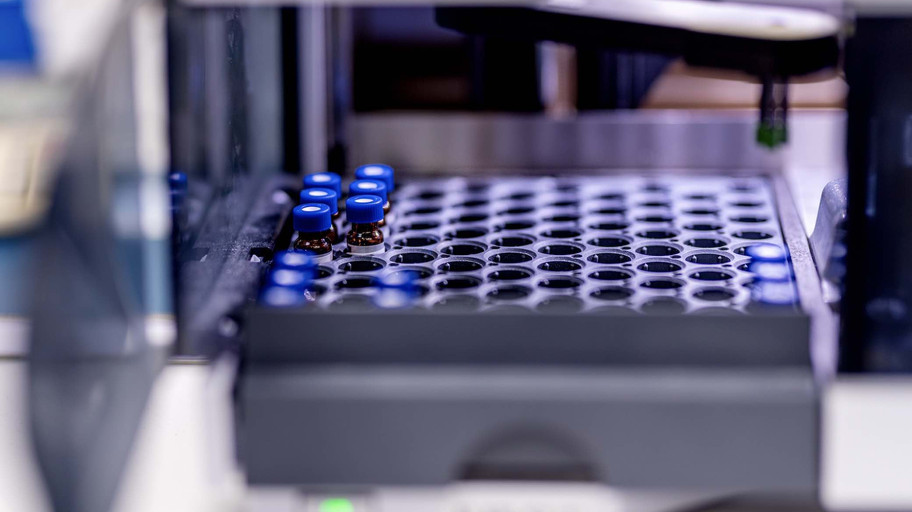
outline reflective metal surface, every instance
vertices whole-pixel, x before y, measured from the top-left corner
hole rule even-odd
[[[481,169],[520,169],[554,173],[563,169],[614,168],[645,170],[658,168],[717,171],[731,174],[743,169],[772,170],[782,165],[782,156],[758,146],[755,140],[756,118],[752,112],[638,111],[630,112],[587,114],[564,118],[553,118],[541,115],[422,113],[418,114],[366,114],[351,116],[349,133],[349,162],[381,161],[410,172],[431,173],[447,170],[470,174]]]

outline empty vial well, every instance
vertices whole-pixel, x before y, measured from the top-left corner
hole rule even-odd
[[[366,272],[372,272],[380,270],[385,267],[385,263],[381,260],[374,258],[358,258],[345,261],[339,265],[339,270],[345,272],[355,272],[359,273]]]
[[[534,252],[516,249],[512,250],[502,250],[493,252],[488,255],[488,261],[495,263],[512,264],[531,262],[536,256]]]
[[[602,236],[593,238],[587,240],[586,243],[597,247],[611,248],[618,247],[622,247],[630,244],[631,242],[630,238],[615,236]]]

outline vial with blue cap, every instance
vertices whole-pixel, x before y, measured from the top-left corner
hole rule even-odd
[[[793,276],[792,271],[788,263],[784,262],[753,261],[748,264],[747,270],[755,275],[755,280],[770,281],[791,281]]]
[[[312,273],[289,269],[281,268],[275,268],[267,275],[267,287],[273,287],[277,286],[302,291],[306,291],[312,283]]]
[[[293,270],[305,273],[313,278],[315,274],[317,265],[313,258],[309,255],[303,252],[287,251],[281,251],[276,253],[273,259],[273,269],[286,269]]]
[[[391,166],[383,164],[368,164],[357,167],[355,171],[355,177],[359,180],[373,180],[383,182],[387,188],[387,192],[391,194],[394,189],[394,171]]]
[[[754,261],[771,262],[787,262],[788,255],[785,249],[777,245],[768,243],[756,243],[745,248],[744,253]]]
[[[173,229],[173,233],[176,240],[181,240],[183,236],[182,234],[189,222],[189,213],[187,207],[187,201],[188,179],[185,173],[175,171],[169,174],[168,179],[169,191],[171,202],[171,209]]]
[[[350,228],[346,240],[350,253],[354,255],[360,255],[381,253],[385,250],[384,239],[380,224],[384,217],[383,206],[384,202],[381,197],[373,195],[359,195],[350,197],[346,201],[346,213]]]
[[[391,207],[388,196],[388,187],[384,182],[377,180],[354,180],[349,187],[349,197],[364,195],[371,195],[380,197],[383,202],[384,219],[380,224],[381,228],[387,225],[391,218],[390,213]]]
[[[385,276],[380,279],[378,289],[373,300],[375,306],[384,309],[404,309],[414,306],[416,300],[421,294],[421,289],[418,283],[418,276],[417,272],[409,270],[402,270]]]
[[[302,306],[310,302],[307,292],[280,286],[270,286],[263,289],[260,296],[260,304],[269,307],[295,307]]]
[[[282,256],[283,263],[292,264],[297,268],[288,268],[276,265],[267,276],[266,284],[263,289],[260,296],[260,302],[265,305],[275,307],[285,307],[302,305],[312,300],[309,291],[313,281],[313,268],[314,264],[312,260],[308,263],[304,263],[300,258]],[[309,256],[301,254],[305,259],[310,260]]]
[[[300,191],[300,203],[304,204],[313,203],[324,204],[330,207],[332,227],[332,235],[331,239],[334,244],[342,241],[339,235],[340,214],[338,204],[339,196],[334,190],[326,188],[311,188]]]
[[[313,255],[314,260],[318,263],[327,263],[331,261],[333,256],[332,249],[332,226],[330,209],[326,204],[312,203],[307,203],[295,207],[293,211],[293,224],[297,237],[293,244],[293,249],[297,251],[303,251]]]
[[[179,171],[175,171],[168,174],[168,179],[169,189],[172,191],[176,191],[182,193],[186,193],[188,189],[188,176],[184,173]]]
[[[754,284],[751,290],[751,309],[771,310],[793,309],[798,303],[798,295],[792,281],[761,281]]]
[[[335,191],[338,197],[341,198],[342,194],[342,188],[340,176],[334,173],[324,172],[306,175],[303,179],[303,189],[318,188],[325,188]]]

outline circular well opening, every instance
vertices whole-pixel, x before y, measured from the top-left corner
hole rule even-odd
[[[684,242],[686,245],[697,248],[701,248],[705,249],[710,248],[717,248],[722,247],[726,245],[726,241],[718,238],[701,237],[697,238],[690,239]]]
[[[421,207],[405,211],[402,216],[406,217],[420,215],[425,215],[436,214],[441,212],[441,208],[434,206],[427,206]]]
[[[633,291],[628,288],[620,287],[610,286],[608,287],[603,287],[595,290],[590,293],[590,296],[595,299],[603,301],[621,301],[627,299],[633,295]]]
[[[373,272],[384,268],[384,264],[382,261],[374,259],[352,259],[340,265],[340,270],[347,272]]]
[[[587,241],[587,244],[599,247],[607,248],[620,247],[630,244],[632,240],[622,237],[612,237],[599,237],[593,238]]]
[[[588,278],[603,281],[620,281],[629,279],[633,277],[633,273],[625,270],[614,269],[600,270],[589,274]]]
[[[701,216],[706,215],[711,216],[715,216],[719,214],[719,210],[711,208],[694,208],[692,209],[684,210],[684,214]]]
[[[452,260],[444,262],[437,267],[440,270],[444,272],[468,272],[480,270],[484,265],[482,262],[474,260],[464,259],[466,260]]]
[[[440,225],[440,223],[435,221],[418,221],[402,225],[399,228],[400,231],[419,231],[437,229]]]
[[[497,215],[501,216],[508,215],[522,215],[531,213],[534,211],[534,207],[524,206],[515,206],[498,211]]]
[[[436,254],[430,251],[409,251],[407,252],[402,252],[394,254],[390,258],[390,262],[401,264],[418,264],[431,262],[436,258]]]
[[[734,274],[726,271],[718,270],[699,270],[701,271],[694,272],[689,275],[690,278],[701,281],[722,281],[729,280],[734,278]]]
[[[722,228],[722,224],[718,223],[710,222],[696,222],[684,225],[685,229],[696,231],[713,231],[718,230]]]
[[[772,238],[773,235],[767,232],[750,230],[745,230],[732,233],[732,236],[743,239],[750,240],[760,240]]]
[[[570,259],[557,259],[542,262],[536,267],[540,270],[548,272],[571,272],[580,270],[583,266],[580,262]]]
[[[489,291],[486,295],[489,299],[496,301],[505,301],[520,300],[526,298],[531,294],[531,290],[529,288],[522,286],[500,286]]]
[[[481,280],[475,277],[469,276],[448,276],[435,282],[435,286],[438,290],[445,291],[466,290],[476,288],[481,285]]]
[[[460,208],[475,208],[485,206],[489,204],[489,201],[484,199],[470,199],[456,204],[453,206]]]
[[[582,252],[582,248],[576,245],[567,243],[551,243],[539,247],[538,251],[543,254],[558,256],[564,256],[576,254]]]
[[[532,276],[533,274],[531,270],[520,268],[500,268],[488,273],[487,276],[488,280],[493,281],[512,281],[526,279]]]
[[[657,278],[651,279],[645,281],[640,284],[641,287],[653,290],[674,290],[683,287],[683,282],[672,279]]]
[[[534,243],[534,239],[527,236],[514,235],[510,236],[503,236],[491,240],[492,245],[504,247],[518,247],[530,245]]]
[[[638,269],[646,272],[661,273],[675,272],[679,271],[683,268],[681,264],[673,261],[658,260],[654,261],[644,262],[637,267]]]
[[[633,258],[629,255],[621,252],[611,252],[605,251],[603,252],[599,252],[592,254],[587,257],[588,261],[599,264],[621,264],[630,262]]]
[[[416,275],[417,279],[421,280],[429,278],[433,275],[433,271],[427,268],[421,267],[413,267],[403,270],[399,270],[388,274],[390,277],[409,274],[412,275]]]
[[[488,215],[485,213],[467,213],[458,216],[449,220],[450,224],[482,222],[488,219]]]
[[[355,290],[369,288],[375,285],[375,279],[368,276],[350,276],[342,279],[335,283],[335,288],[338,290]]]
[[[637,248],[636,252],[643,255],[656,257],[676,255],[680,253],[680,249],[671,245],[664,245],[654,244],[652,245],[645,245]]]
[[[580,237],[582,234],[582,230],[574,228],[555,228],[542,231],[540,235],[545,238],[560,239],[568,239]]]
[[[670,215],[661,215],[655,214],[653,215],[649,215],[638,217],[637,220],[638,222],[651,223],[669,223],[673,221],[674,217]]]
[[[728,255],[717,253],[698,253],[689,255],[685,259],[690,263],[711,265],[716,264],[723,264],[728,263],[732,260]]]
[[[606,207],[598,207],[593,209],[588,212],[592,214],[605,215],[622,215],[626,213],[626,208],[620,206],[614,207],[604,206]]]
[[[488,256],[488,260],[494,263],[509,264],[514,264],[525,263],[533,260],[535,256],[533,253],[525,251],[511,250],[499,251]]]
[[[410,236],[397,239],[392,244],[405,247],[424,247],[436,244],[440,240],[436,237],[424,235],[418,236]]]
[[[495,231],[516,231],[529,229],[535,226],[535,221],[531,220],[519,219],[521,220],[510,220],[499,223],[494,226]]]
[[[463,243],[454,243],[441,248],[439,251],[445,254],[453,256],[468,256],[483,253],[487,247],[479,243],[471,243],[465,242]]]
[[[582,284],[581,280],[573,277],[564,276],[560,277],[549,277],[542,279],[538,282],[537,286],[541,288],[555,290],[567,290],[579,288]]]
[[[767,217],[750,215],[743,215],[741,216],[735,216],[730,218],[731,222],[744,223],[763,223],[769,220]]]
[[[457,239],[468,239],[481,237],[487,234],[487,229],[483,227],[468,227],[466,228],[461,228],[449,231],[445,235],[446,238]]]
[[[714,302],[719,302],[733,299],[736,295],[734,291],[722,288],[707,288],[696,291],[693,295],[694,298],[705,301]]]
[[[608,231],[615,230],[621,230],[625,229],[629,227],[629,223],[625,221],[605,221],[593,222],[589,224],[589,228],[595,230],[604,230]]]
[[[638,237],[650,239],[668,239],[676,237],[678,234],[676,231],[667,229],[649,229],[635,233]]]

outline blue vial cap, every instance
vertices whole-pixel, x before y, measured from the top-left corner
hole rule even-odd
[[[410,270],[401,270],[383,277],[380,280],[379,286],[384,289],[393,289],[405,291],[411,293],[418,293],[418,273]]]
[[[342,194],[341,179],[339,175],[327,172],[321,172],[323,173],[318,173],[306,175],[303,179],[303,189],[314,188],[327,188],[335,191],[340,198]]]
[[[338,212],[338,195],[334,190],[327,188],[308,188],[310,189],[305,189],[300,192],[300,203],[315,203],[327,205],[330,209],[330,213],[334,215]]]
[[[186,196],[183,192],[175,190],[170,190],[169,194],[171,202],[171,210],[177,210],[183,208],[185,201]]]
[[[404,270],[380,278],[379,291],[374,297],[374,303],[377,307],[385,309],[398,309],[410,307],[414,304],[414,300],[420,295],[420,289],[418,283],[418,275],[415,271]]]
[[[188,178],[186,174],[182,172],[173,172],[169,174],[168,179],[169,187],[171,191],[185,192],[188,187]]]
[[[372,195],[380,197],[385,204],[388,200],[387,187],[384,182],[376,180],[357,180],[350,183],[349,196],[368,195]]]
[[[295,207],[293,211],[293,226],[295,231],[302,232],[321,232],[331,229],[332,225],[330,209],[327,205],[316,203],[307,203]]]
[[[777,306],[788,306],[796,304],[798,300],[797,292],[791,282],[760,282],[753,287],[751,297],[754,302],[766,305]]]
[[[271,271],[268,276],[267,282],[269,286],[289,288],[302,291],[307,289],[312,283],[312,278],[310,274],[302,271],[280,268]]]
[[[776,262],[785,262],[787,259],[787,254],[785,249],[777,245],[768,243],[758,243],[748,246],[745,250],[745,254],[755,261]]]
[[[277,286],[269,286],[262,291],[260,298],[260,303],[265,306],[270,307],[290,307],[301,306],[307,304],[307,298],[305,294],[302,290],[287,287]]]
[[[372,223],[381,221],[384,217],[383,206],[385,203],[380,197],[373,195],[358,195],[360,196],[349,197],[346,201],[347,218],[350,223]]]
[[[360,166],[355,171],[355,177],[360,180],[364,179],[382,181],[387,187],[387,192],[392,192],[394,189],[394,171],[391,166],[383,164],[369,164]]]
[[[787,263],[779,262],[771,262],[755,261],[748,264],[748,271],[755,274],[757,280],[764,281],[790,281],[792,277],[791,269]]]
[[[312,276],[317,265],[314,259],[309,255],[303,252],[297,251],[282,251],[275,254],[273,261],[274,269],[286,269],[300,271]]]
[[[0,1],[0,65],[4,68],[10,66],[31,68],[35,61],[35,47],[30,26],[27,20],[25,6],[23,0],[13,0],[9,1]]]

